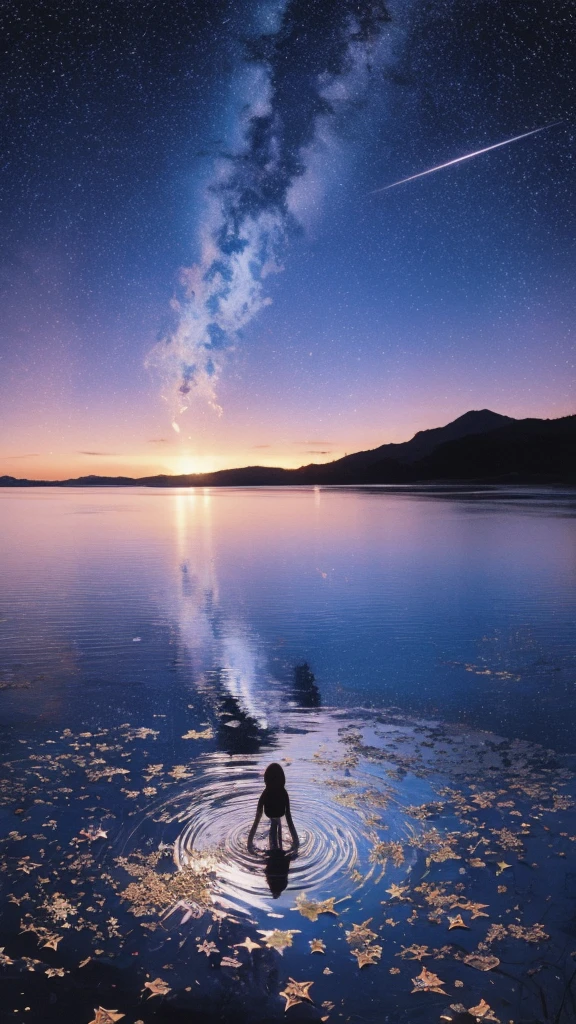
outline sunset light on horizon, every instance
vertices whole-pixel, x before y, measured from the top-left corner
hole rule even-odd
[[[258,464],[288,467],[325,462],[447,423],[470,409],[488,408],[513,417],[555,418],[574,412],[575,205],[572,54],[560,20],[541,23],[534,11],[490,7],[471,27],[445,2],[432,13],[416,1],[375,8],[360,33],[347,28],[345,9],[327,34],[313,17],[302,40],[274,3],[231,8],[225,17],[201,5],[190,24],[185,6],[111,9],[94,14],[97,48],[80,10],[70,21],[56,11],[20,50],[18,22],[6,28],[15,48],[4,69],[11,102],[5,133],[9,158],[1,171],[3,216],[0,475],[50,480],[89,474],[132,476],[204,471]],[[536,49],[530,43],[532,28],[547,41]],[[384,182],[406,181],[401,188],[381,191]]]

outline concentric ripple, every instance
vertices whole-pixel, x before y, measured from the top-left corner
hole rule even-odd
[[[193,791],[188,809],[188,819],[174,845],[174,860],[179,867],[188,867],[196,854],[211,852],[217,856],[217,883],[220,893],[234,903],[263,906],[263,898],[272,895],[269,878],[282,878],[283,866],[288,875],[281,889],[294,890],[320,889],[328,895],[339,895],[345,881],[358,862],[358,822],[352,823],[346,810],[326,798],[313,784],[293,779],[298,795],[293,802],[293,815],[299,839],[297,854],[290,854],[291,839],[285,824],[283,830],[284,861],[277,856],[270,861],[269,828],[267,819],[263,818],[255,838],[253,852],[249,852],[247,842],[256,807],[254,778],[236,779],[231,792],[229,783],[215,781]]]
[[[275,757],[285,766],[293,820],[300,843],[295,851],[285,821],[282,826],[282,851],[272,850],[269,820],[262,817],[253,845],[248,849],[248,838],[263,785],[263,775],[270,756],[213,752],[198,755],[187,770],[193,774],[169,798],[150,806],[123,844],[123,854],[133,849],[156,849],[172,855],[177,869],[209,872],[212,900],[224,910],[250,916],[260,910],[268,915],[294,906],[298,891],[314,900],[343,899],[361,887],[364,892],[392,872],[396,882],[414,867],[415,853],[406,842],[408,835],[405,812],[398,798],[397,776],[372,757],[370,762],[350,751],[355,737],[342,734],[342,719],[323,712],[322,720],[307,718],[308,733],[303,731],[299,716],[291,716]],[[421,798],[416,791],[410,796],[403,781],[403,799],[416,804]],[[380,742],[375,733],[370,732],[370,742]]]

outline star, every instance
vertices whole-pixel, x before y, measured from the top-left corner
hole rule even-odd
[[[508,864],[504,861],[502,861],[497,863],[497,869],[498,869],[495,874],[500,875],[504,870],[512,867],[512,865]]]
[[[469,911],[471,912],[471,919],[473,920],[479,917],[488,917],[490,916],[482,912],[488,905],[477,903],[470,901],[464,902],[455,902],[452,906],[458,909]]]
[[[359,969],[375,963],[381,958],[382,946],[373,945],[375,946],[366,946],[365,948],[350,951],[357,959]]]
[[[88,1024],[113,1024],[124,1017],[125,1015],[114,1010],[99,1007],[94,1010],[95,1016],[93,1020]]]
[[[50,948],[56,950],[59,943],[63,937],[56,934],[52,934],[47,937],[46,941],[41,944],[43,948]]]
[[[197,944],[197,948],[198,952],[204,953],[208,957],[214,952],[218,952],[218,949],[215,943],[210,941],[205,940],[201,943]]]
[[[464,929],[469,929],[469,927],[464,921],[460,913],[459,915],[452,916],[448,915],[449,925],[448,930],[457,929],[459,928]]]
[[[299,934],[301,930],[282,930],[276,929],[267,931],[258,929],[259,933],[264,936],[266,947],[276,949],[282,955],[285,948],[292,946],[293,934]]]
[[[389,889],[386,890],[391,896],[393,898],[403,899],[408,900],[409,898],[404,896],[405,892],[409,891],[409,886],[400,886],[394,883],[392,883]]]
[[[424,957],[433,955],[428,950],[428,945],[420,945],[414,944],[409,947],[402,946],[402,951],[394,955],[404,958],[406,958],[413,960],[420,960]]]
[[[290,909],[297,910],[311,921],[316,922],[320,914],[330,914],[338,916],[338,912],[334,909],[335,897],[329,898],[323,901],[309,900],[303,892],[296,899],[296,905]]]
[[[446,995],[441,985],[446,984],[436,975],[423,967],[421,973],[417,977],[412,979],[414,987],[411,993],[423,992],[428,991]]]
[[[326,947],[325,943],[320,939],[313,939],[309,942],[311,953],[325,953]]]
[[[290,978],[285,990],[278,993],[286,999],[285,1011],[305,1000],[312,1003],[313,1001],[309,994],[309,990],[314,981],[304,982],[297,982]]]
[[[248,935],[243,942],[234,944],[234,948],[245,947],[250,954],[255,948],[262,948],[260,944],[251,940]]]
[[[144,987],[150,989],[150,994],[148,998],[152,998],[154,996],[162,996],[167,994],[171,990],[168,984],[160,978],[156,978],[153,982],[144,982]]]

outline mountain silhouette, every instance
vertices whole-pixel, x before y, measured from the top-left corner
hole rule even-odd
[[[325,484],[405,484],[459,481],[497,483],[561,483],[576,484],[576,415],[550,420],[531,418],[519,420],[484,409],[470,411],[444,426],[418,432],[407,442],[385,444],[370,450],[355,453],[329,463],[307,465],[291,471],[277,467],[251,466],[208,473],[173,476],[165,474],[142,478],[97,476],[91,475],[63,481],[36,481],[5,476],[0,477],[0,487],[17,486],[142,486],[167,487],[194,486],[271,486]]]
[[[513,418],[484,409],[469,411],[443,427],[433,428],[417,432],[411,440],[399,443],[388,443],[374,449],[347,455],[333,464],[343,467],[355,468],[372,465],[380,461],[390,459],[405,463],[412,463],[426,456],[443,443],[453,440],[490,431],[514,422]]]

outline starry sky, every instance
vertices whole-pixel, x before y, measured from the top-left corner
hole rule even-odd
[[[250,0],[9,0],[0,10],[2,149],[0,168],[0,474],[48,480],[89,473],[140,475],[199,471],[251,464],[295,466],[410,437],[416,430],[445,423],[469,409],[487,407],[512,416],[556,417],[573,412],[576,236],[575,124],[576,10],[569,0],[390,0],[276,0],[254,3]],[[464,154],[560,120],[548,130],[388,191],[374,190]]]

